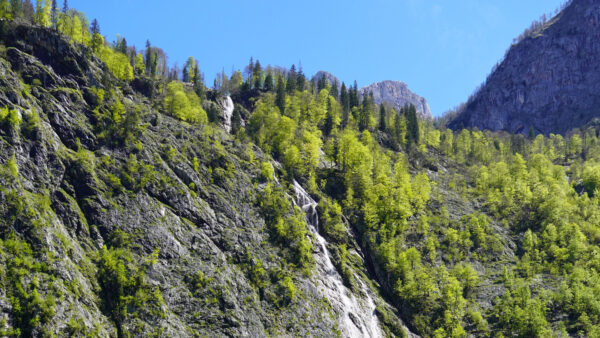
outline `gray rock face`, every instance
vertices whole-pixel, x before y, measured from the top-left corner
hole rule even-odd
[[[423,118],[431,119],[432,115],[426,99],[410,91],[406,83],[399,81],[388,81],[377,82],[359,90],[362,96],[371,92],[374,94],[375,103],[379,104],[384,103],[390,103],[398,111],[406,104],[412,104],[416,107],[418,115]]]
[[[538,133],[565,133],[570,129],[582,126],[600,115],[600,24],[600,2],[593,0],[574,0],[571,4],[539,30],[510,48],[505,59],[488,78],[487,82],[481,89],[467,104],[465,110],[450,122],[449,126],[455,129],[463,127],[477,127],[481,129],[500,130],[521,133],[527,133],[531,127]]]
[[[322,78],[324,76],[331,85],[336,84],[337,84],[339,90],[340,86],[341,88],[341,83],[337,77],[330,73],[325,71],[319,71],[312,77],[311,81],[315,82]]]
[[[71,46],[51,31],[0,20],[0,42],[7,48],[0,55],[0,106],[14,109],[22,122],[0,122],[0,301],[0,332],[20,330],[22,336],[167,336],[172,337],[223,336],[254,337],[277,336],[329,337],[349,331],[339,319],[349,311],[330,299],[321,287],[329,280],[317,263],[308,273],[284,265],[290,250],[274,241],[259,206],[265,188],[258,165],[267,159],[259,148],[237,142],[222,129],[187,124],[155,110],[152,99],[112,76],[98,59],[88,59],[80,48]],[[357,259],[352,268],[363,277],[356,276],[366,297],[344,290],[357,303],[351,314],[367,313],[375,328],[369,332],[364,324],[356,336],[379,336],[376,312],[395,313],[367,277],[365,263]],[[107,129],[100,125],[116,99],[123,103],[128,119],[139,112],[139,129],[130,130],[138,146],[117,143],[120,133],[105,133]],[[38,309],[19,289],[38,293],[46,311],[38,322],[29,321],[30,313],[16,308]],[[4,240],[11,236],[32,250],[10,249]],[[326,252],[311,234],[316,257]],[[393,316],[386,324],[401,327],[400,318]],[[109,94],[102,100],[96,94],[100,88]],[[290,190],[283,178],[277,189]],[[353,238],[348,246],[359,248]]]

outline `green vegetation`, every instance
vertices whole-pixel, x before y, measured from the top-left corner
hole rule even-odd
[[[17,91],[23,102],[0,109],[0,177],[4,183],[0,188],[0,286],[10,308],[10,320],[0,322],[0,336],[49,335],[61,302],[75,304],[82,296],[99,308],[121,336],[141,334],[145,322],[161,333],[160,321],[171,317],[160,288],[148,282],[158,280],[168,264],[187,267],[188,259],[213,255],[206,247],[225,256],[214,266],[197,261],[191,272],[176,270],[173,275],[184,276],[191,306],[202,306],[189,330],[213,329],[214,322],[227,320],[235,328],[232,279],[222,269],[248,283],[243,304],[273,315],[264,321],[278,334],[278,312],[294,311],[307,302],[306,282],[314,277],[313,239],[303,211],[293,203],[292,181],[301,182],[318,202],[319,232],[327,238],[335,265],[347,286],[355,290],[359,277],[357,245],[378,273],[378,282],[411,330],[425,337],[501,336],[540,337],[573,335],[594,337],[600,335],[600,143],[598,126],[588,126],[565,135],[512,135],[476,130],[452,131],[418,119],[415,107],[408,105],[397,111],[383,105],[377,106],[371,94],[359,95],[357,85],[330,85],[325,78],[309,83],[300,70],[266,67],[253,59],[245,70],[219,74],[213,89],[205,89],[197,61],[191,56],[181,71],[167,67],[165,52],[147,42],[145,50],[139,52],[122,37],[107,45],[95,20],[90,25],[84,14],[67,8],[59,13],[50,1],[37,1],[34,11],[19,1],[0,1],[0,16],[55,29],[92,62],[96,56],[106,65],[96,86],[79,92],[71,88],[52,88],[52,95],[77,98],[77,118],[65,120],[34,100],[56,101],[37,78]],[[225,94],[236,100],[232,136],[219,129],[219,102]],[[68,334],[94,335],[94,328],[78,325],[78,315],[70,311],[62,326]],[[394,314],[378,305],[376,313],[390,334],[406,334],[393,320]],[[128,217],[129,208],[146,211],[152,221],[137,229],[135,222],[145,214]],[[164,245],[170,250],[161,261],[163,270],[151,270],[159,259],[154,245]],[[156,243],[155,237],[140,239],[145,231],[164,236],[169,243]],[[202,317],[215,306],[214,317]],[[245,221],[259,219],[254,229]],[[77,278],[89,280],[85,290]],[[67,266],[74,275],[62,276]],[[130,222],[121,227],[114,220]],[[179,229],[167,228],[179,221]]]

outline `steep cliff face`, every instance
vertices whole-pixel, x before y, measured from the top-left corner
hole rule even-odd
[[[49,30],[0,21],[0,138],[0,335],[42,336],[46,335],[141,336],[163,335],[177,337],[210,336],[328,336],[387,332],[384,325],[402,326],[397,316],[380,323],[373,309],[386,314],[394,311],[378,294],[376,286],[369,279],[356,242],[349,243],[355,263],[356,278],[363,286],[358,293],[340,285],[333,291],[326,289],[332,277],[318,273],[333,263],[319,259],[304,270],[285,265],[290,250],[274,242],[266,229],[259,202],[266,185],[260,181],[260,161],[270,161],[259,148],[235,140],[223,129],[209,125],[190,125],[158,112],[156,101],[136,89],[135,83],[154,81],[147,78],[134,80],[133,87],[116,79],[88,50],[73,46]],[[364,306],[366,318],[335,301],[336,291]],[[309,236],[316,257],[329,257],[318,234]],[[294,190],[282,179],[275,184],[292,203]],[[366,331],[366,323],[382,329]]]
[[[538,30],[512,47],[507,54],[505,59],[489,77],[486,83],[481,89],[468,103],[465,110],[448,125],[453,128],[468,127],[526,133],[532,128],[539,133],[564,133],[573,128],[581,126],[600,116],[600,29],[600,2],[593,0],[574,0],[569,6]]]
[[[364,95],[372,92],[376,103],[378,104],[385,103],[391,104],[397,111],[406,104],[412,104],[416,107],[418,115],[422,118],[431,119],[432,115],[426,99],[412,92],[405,83],[398,81],[388,81],[377,82],[361,89],[360,90],[361,94]]]

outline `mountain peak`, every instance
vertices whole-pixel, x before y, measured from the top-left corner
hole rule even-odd
[[[384,80],[362,88],[360,91],[363,95],[372,91],[376,103],[380,104],[385,102],[391,104],[398,111],[406,104],[413,104],[416,108],[418,113],[422,118],[431,119],[432,115],[426,99],[414,93],[409,89],[407,84],[401,81]]]
[[[582,126],[600,115],[600,66],[597,61],[600,57],[600,2],[593,0],[574,0],[556,16],[547,22],[538,23],[535,29],[527,30],[527,34],[507,52],[505,59],[494,69],[483,86],[468,101],[464,110],[450,122],[449,126],[454,129],[466,127],[524,133],[531,129],[540,133],[565,133],[570,129]]]

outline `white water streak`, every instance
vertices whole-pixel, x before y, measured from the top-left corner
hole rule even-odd
[[[329,252],[326,246],[327,242],[318,232],[318,215],[316,209],[318,205],[302,187],[298,182],[294,180],[293,185],[296,196],[296,202],[306,214],[307,220],[311,230],[314,233],[319,251],[315,256],[318,272],[317,276],[323,287],[321,289],[325,297],[329,299],[337,313],[341,314],[339,321],[340,329],[344,337],[382,337],[383,335],[380,329],[378,320],[375,313],[375,304],[370,295],[370,291],[358,276],[355,278],[359,281],[362,292],[365,296],[365,299],[360,299],[349,291],[343,284],[342,278],[337,271],[330,258]]]
[[[234,104],[230,96],[227,96],[222,103],[223,108],[224,122],[224,126],[227,132],[230,133],[231,131],[232,122],[231,122],[234,109]]]

